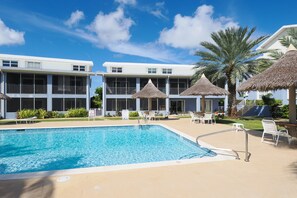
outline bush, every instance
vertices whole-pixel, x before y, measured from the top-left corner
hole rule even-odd
[[[82,108],[77,108],[79,109],[69,109],[65,115],[65,117],[69,118],[70,117],[87,117],[88,115],[88,111],[86,109]]]
[[[59,118],[59,113],[56,111],[48,111],[46,117],[47,118]]]
[[[138,117],[138,112],[130,112],[129,115],[129,117]]]
[[[46,117],[47,113],[47,111],[43,109],[37,109],[36,111],[35,109],[36,115],[36,117],[39,119],[44,119]]]
[[[32,117],[37,116],[37,111],[32,109],[23,109],[17,112],[17,118],[21,119],[28,118]]]

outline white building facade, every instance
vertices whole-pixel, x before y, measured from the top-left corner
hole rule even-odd
[[[44,109],[48,111],[55,111],[64,112],[71,108],[79,108],[81,107],[89,109],[90,105],[90,76],[95,74],[92,72],[93,62],[87,61],[64,59],[48,58],[44,57],[24,56],[5,54],[0,54],[0,92],[7,95],[12,99],[8,100],[1,100],[1,116],[4,118],[16,118],[16,112],[23,109]]]
[[[106,62],[102,65],[106,68],[106,72],[99,72],[96,74],[102,76],[103,95],[102,114],[105,115],[115,115],[125,109],[132,111],[148,111],[148,99],[133,99],[131,95],[141,90],[147,83],[150,78],[157,88],[168,96],[166,99],[153,99],[152,104],[152,109],[160,113],[168,113],[172,114],[181,113],[189,111],[200,111],[201,97],[199,96],[180,96],[179,94],[189,87],[191,86],[191,77],[195,72],[194,65],[166,64],[136,63]],[[224,96],[206,96],[206,112],[224,111],[224,106],[220,106],[225,98]]]

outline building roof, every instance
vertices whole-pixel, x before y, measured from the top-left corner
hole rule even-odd
[[[166,64],[150,63],[139,63],[123,62],[104,62],[103,65],[105,67],[111,67],[109,66],[114,67],[112,66],[116,67],[137,66],[144,66],[148,67],[146,66],[155,67],[163,67],[161,68],[166,67],[193,67],[196,65],[192,64]]]
[[[93,66],[93,62],[92,61],[78,60],[70,59],[52,58],[45,57],[31,56],[20,55],[4,54],[0,54],[0,59],[21,59],[25,60],[40,61],[46,61],[57,62],[72,63],[81,64],[91,66]]]
[[[272,35],[261,44],[257,49],[266,49],[269,44],[273,43],[275,39],[277,39],[280,35],[286,31],[291,28],[297,28],[297,24],[293,24],[291,25],[287,25],[283,26],[279,29]]]

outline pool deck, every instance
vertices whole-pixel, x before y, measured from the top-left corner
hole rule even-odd
[[[280,142],[277,147],[269,144],[261,143],[261,132],[257,132],[251,131],[249,137],[249,150],[252,155],[249,162],[244,161],[244,152],[239,152],[241,160],[230,160],[178,165],[174,165],[150,168],[146,168],[89,173],[70,175],[70,179],[65,182],[57,182],[58,176],[49,176],[38,178],[15,180],[0,181],[0,198],[23,197],[61,197],[65,198],[69,197],[73,198],[80,197],[129,197],[127,198],[140,197],[228,197],[297,197],[297,146],[294,144],[289,146],[286,142]],[[152,121],[149,123],[159,123],[175,129],[187,134],[195,138],[199,135],[220,130],[231,128],[229,125],[215,124],[198,124],[190,123],[189,119],[180,119],[178,120]],[[244,151],[244,133],[240,132],[229,132],[212,136],[202,138],[201,140],[217,147],[234,149],[238,151]],[[10,125],[1,125],[0,128],[41,127],[78,126],[103,125],[137,124],[137,120],[125,121],[120,120],[110,121],[48,122],[28,124]]]

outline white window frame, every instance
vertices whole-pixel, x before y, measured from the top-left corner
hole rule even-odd
[[[172,74],[172,69],[170,68],[163,68],[162,71],[163,74]]]
[[[111,69],[112,73],[122,73],[123,69],[122,71],[122,67],[112,67]]]
[[[18,67],[18,61],[16,60],[2,60],[2,67],[14,67]],[[5,64],[7,65],[4,66],[4,62],[7,62]]]
[[[148,71],[147,69],[148,74],[156,74],[157,72],[157,68],[148,68]]]

